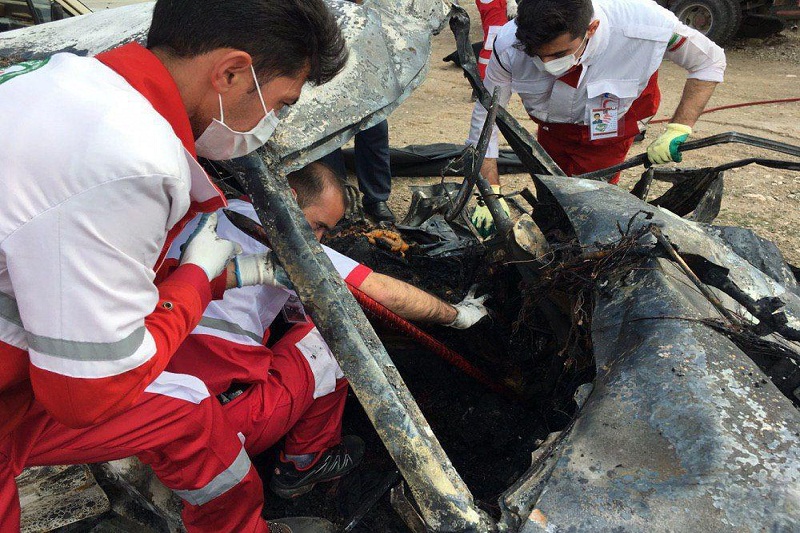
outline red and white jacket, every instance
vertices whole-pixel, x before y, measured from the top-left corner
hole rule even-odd
[[[619,101],[619,117],[623,116],[648,87],[664,58],[668,59],[688,70],[688,78],[722,83],[726,63],[724,51],[701,33],[681,23],[673,13],[650,0],[593,0],[594,18],[600,21],[597,30],[587,43],[578,80],[562,81],[539,67],[533,58],[516,48],[516,20],[508,21],[497,34],[493,44],[493,52],[486,68],[484,85],[490,93],[499,88],[499,105],[506,107],[513,92],[519,94],[526,112],[539,123],[589,125],[591,109],[602,107],[603,100],[611,96]],[[468,143],[476,146],[486,117],[486,109],[477,101],[472,116]],[[486,156],[492,158],[498,157],[497,131],[495,127]],[[629,118],[646,123],[652,115]],[[561,78],[571,78],[570,72]]]
[[[61,53],[41,62],[29,62],[0,71],[0,135],[3,153],[0,177],[4,192],[0,199],[0,437],[11,431],[35,397],[59,421],[71,427],[91,426],[127,409],[164,368],[175,350],[197,323],[211,297],[211,286],[201,268],[185,264],[156,286],[156,271],[173,236],[199,211],[213,211],[226,203],[195,159],[192,130],[175,82],[155,56],[137,44],[130,44],[89,59]]]
[[[217,395],[229,389],[232,383],[254,383],[266,381],[271,364],[271,351],[265,345],[270,326],[294,292],[280,287],[268,286],[253,286],[226,291],[223,299],[211,302],[205,311],[201,322],[176,353],[168,369],[174,372],[196,376],[204,382],[212,394]],[[335,379],[343,375],[318,332],[297,347],[306,355],[315,377],[315,397],[321,396],[332,391],[335,386]],[[358,287],[373,270],[327,247],[322,247],[343,279],[352,286]],[[220,211],[217,233],[221,237],[241,244],[244,254],[262,253],[270,249],[239,231]],[[192,221],[176,239],[168,254],[168,261],[176,262],[180,255],[180,245],[187,240],[196,223]],[[236,199],[229,201],[229,208],[258,222],[257,215],[251,203]],[[310,357],[305,351],[316,351],[319,357]]]
[[[484,36],[482,48],[477,59],[477,64],[479,75],[483,79],[492,54],[494,42],[497,34],[508,21],[508,8],[506,0],[476,0],[476,6],[479,12]]]

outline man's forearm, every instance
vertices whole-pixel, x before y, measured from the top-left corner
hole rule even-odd
[[[392,311],[404,318],[410,320],[443,324],[448,324],[454,321],[458,313],[455,308],[442,300],[405,282],[372,271],[358,288],[360,290]]]
[[[717,82],[705,81],[694,79],[688,79],[685,84],[682,96],[671,122],[693,127],[700,116],[718,84]]]
[[[492,185],[500,185],[499,172],[497,163],[497,159],[493,158],[485,158],[481,167],[481,175]]]

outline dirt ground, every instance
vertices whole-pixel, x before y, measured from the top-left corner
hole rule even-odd
[[[445,28],[434,40],[429,72],[423,84],[389,117],[391,146],[440,142],[461,143],[467,138],[472,105],[470,101],[471,90],[458,67],[440,60],[456,48],[450,28]],[[800,173],[751,166],[726,172],[725,193],[718,224],[748,227],[777,244],[791,263],[800,264],[800,236],[796,228],[800,220]],[[708,107],[754,101],[800,97],[800,33],[787,30],[771,39],[736,40],[726,47],[728,64],[725,82],[718,87]],[[694,139],[728,131],[748,133],[796,145],[800,144],[800,102],[725,110],[703,115],[694,130]],[[681,166],[688,167],[712,166],[748,157],[768,155],[765,151],[731,144],[687,153]],[[666,61],[659,72],[662,102],[657,118],[668,118],[679,102],[686,71]],[[409,185],[438,182],[440,178],[395,178],[389,205],[400,215],[406,212],[410,199]],[[629,157],[645,151],[647,145],[663,130],[664,124],[652,125],[644,142],[634,145]],[[501,180],[514,191],[530,185],[529,175],[508,175]],[[479,19],[473,2],[463,2],[472,19],[473,42],[481,39]],[[629,189],[641,175],[642,167],[624,172],[619,185]],[[510,107],[515,117],[527,127],[531,126],[517,97],[513,97]]]

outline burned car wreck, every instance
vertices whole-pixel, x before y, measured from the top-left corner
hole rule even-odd
[[[222,178],[237,180],[253,200],[265,235],[348,378],[359,402],[344,422],[372,434],[378,452],[366,464],[387,474],[341,480],[338,510],[318,501],[320,494],[292,504],[267,501],[267,513],[303,514],[312,509],[341,523],[343,531],[619,531],[796,531],[800,526],[800,285],[776,247],[748,230],[712,225],[721,203],[725,168],[647,171],[631,192],[603,182],[601,174],[567,179],[534,139],[483,90],[475,73],[465,11],[438,1],[351,3],[331,0],[353,51],[352,65],[330,85],[307,91],[261,154],[223,164]],[[424,79],[432,34],[448,21],[455,34],[461,63],[489,112],[485,135],[494,121],[532,178],[532,187],[509,198],[516,214],[507,217],[478,171],[485,142],[453,162],[465,176],[462,183],[416,188],[408,215],[394,230],[410,247],[402,253],[378,239],[369,240],[357,216],[330,237],[328,244],[372,267],[406,279],[453,302],[476,282],[492,294],[493,319],[463,333],[401,326],[388,314],[351,294],[325,256],[289,192],[284,174],[343,144],[359,130],[381,121]],[[27,530],[104,531],[148,526],[153,530],[180,530],[175,499],[134,460],[88,467],[48,467],[23,473]],[[142,4],[0,36],[0,60],[26,60],[63,50],[92,54],[146,34],[150,6]],[[475,187],[492,212],[498,233],[486,242],[476,238],[462,215]],[[789,155],[792,161],[766,159],[739,161],[800,170],[800,148],[732,134],[713,142],[748,142]],[[658,180],[673,184],[664,194],[650,199],[651,185]]]

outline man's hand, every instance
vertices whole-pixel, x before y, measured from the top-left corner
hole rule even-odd
[[[663,164],[671,162],[682,162],[682,155],[679,150],[681,144],[685,142],[692,133],[692,128],[683,124],[673,123],[668,124],[665,132],[649,145],[647,152],[649,161],[654,164]]]
[[[282,267],[278,265],[273,252],[269,251],[264,253],[241,256],[234,257],[236,280],[236,286],[239,287],[261,285],[269,285],[287,287],[291,287],[288,277]]]
[[[182,247],[182,252],[180,260],[180,264],[190,263],[199,266],[206,274],[210,281],[214,279],[222,273],[230,259],[241,252],[241,247],[236,243],[221,238],[216,234],[217,218],[217,212],[209,214],[204,214],[201,218],[196,229]]]
[[[473,212],[471,220],[476,229],[481,237],[486,238],[494,232],[494,222],[491,214],[488,208],[480,198],[478,201],[478,205]],[[507,204],[504,199],[500,198],[500,203],[507,215],[510,212]],[[501,185],[491,185],[492,189],[494,193],[499,195],[501,192]]]
[[[475,324],[483,318],[488,315],[488,310],[483,304],[489,298],[489,294],[478,297],[475,296],[477,286],[473,285],[468,292],[465,298],[459,303],[453,306],[457,310],[457,315],[453,322],[444,325],[457,329],[467,329]]]
[[[507,0],[506,5],[506,12],[508,20],[512,20],[516,17],[518,8],[517,1],[515,0]]]

